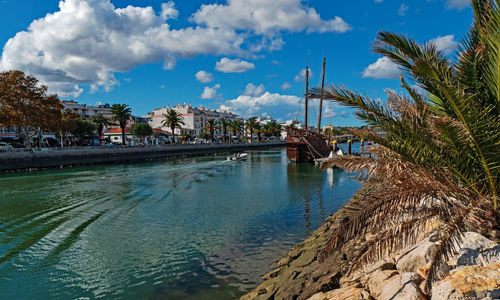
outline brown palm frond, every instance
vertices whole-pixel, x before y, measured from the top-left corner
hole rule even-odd
[[[354,259],[355,263],[351,267],[350,271],[353,270],[358,269],[372,261],[378,261],[391,254],[416,243],[422,232],[427,228],[428,224],[435,216],[439,215],[439,211],[435,209],[421,215],[413,215],[414,217],[407,220],[378,233],[370,240],[365,243],[357,252]]]

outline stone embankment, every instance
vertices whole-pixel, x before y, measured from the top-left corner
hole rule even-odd
[[[24,149],[0,152],[0,171],[8,171],[32,169],[62,167],[80,165],[85,165],[115,163],[177,157],[197,156],[218,153],[238,152],[255,149],[266,149],[286,146],[284,142],[269,142],[267,143],[218,144],[198,144],[143,146],[129,147],[125,146],[111,147],[92,147],[70,148],[44,149],[34,149],[30,150]]]
[[[500,299],[500,244],[474,232],[466,232],[460,252],[445,264],[446,271],[450,274],[442,280],[433,284],[431,291],[426,291],[426,271],[439,246],[435,235],[443,224],[437,220],[431,224],[426,232],[422,234],[417,245],[356,272],[346,275],[349,266],[352,261],[354,250],[371,237],[367,235],[360,240],[346,243],[339,252],[332,255],[320,264],[317,258],[323,245],[332,229],[339,226],[349,218],[362,194],[368,192],[366,188],[358,192],[352,200],[335,214],[327,218],[324,224],[306,240],[292,249],[286,257],[277,262],[277,268],[263,277],[264,282],[248,294],[244,295],[240,300],[257,299],[301,299],[318,300],[337,299],[341,300],[376,299],[389,300],[408,299],[412,300],[429,299],[434,300],[447,299]]]

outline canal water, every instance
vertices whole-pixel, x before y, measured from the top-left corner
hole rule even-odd
[[[341,170],[320,171],[314,164],[292,164],[287,161],[284,149],[249,152],[248,162],[227,162],[224,156],[209,156],[131,164],[85,167],[14,174],[0,175],[0,293],[2,299],[79,299],[92,298],[137,299],[234,299],[257,285],[261,276],[271,270],[271,264],[286,254],[291,247],[304,239],[352,196],[360,184]]]

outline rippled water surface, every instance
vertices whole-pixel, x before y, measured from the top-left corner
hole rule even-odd
[[[3,299],[70,299],[81,298],[174,299],[233,299],[260,283],[260,276],[271,270],[271,264],[285,254],[293,245],[302,240],[321,224],[322,220],[346,202],[359,187],[358,183],[340,170],[321,171],[312,164],[289,164],[283,150],[249,152],[249,160],[245,162],[226,162],[224,156],[210,156],[126,165],[101,166],[4,175],[0,176],[0,292]]]

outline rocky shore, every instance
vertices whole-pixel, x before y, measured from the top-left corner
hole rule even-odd
[[[368,234],[359,240],[346,243],[341,250],[331,255],[323,262],[318,262],[318,256],[323,245],[327,239],[330,231],[348,220],[351,215],[355,213],[355,208],[365,193],[370,192],[370,187],[365,187],[356,194],[353,199],[336,213],[326,219],[324,224],[307,239],[292,249],[287,256],[276,263],[276,269],[265,275],[261,284],[249,293],[241,297],[240,300],[259,299],[308,299],[312,300],[343,299],[353,300],[362,299],[381,299],[385,300],[410,299],[500,299],[500,249],[498,232],[493,232],[489,239],[476,232],[466,232],[460,252],[448,261],[445,267],[449,272],[448,276],[432,285],[432,290],[426,292],[426,270],[439,245],[434,238],[443,224],[438,220],[432,221],[415,246],[401,251],[394,255],[354,273],[346,275],[355,251],[362,243],[372,237]]]

